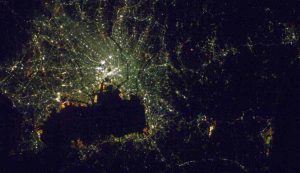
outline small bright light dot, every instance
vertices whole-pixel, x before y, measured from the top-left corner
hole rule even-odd
[[[103,70],[103,67],[96,67],[96,70],[101,71]]]
[[[100,62],[103,66],[105,63],[105,61],[103,60]]]
[[[214,124],[213,126],[212,124],[209,128],[209,138],[211,136],[215,128]]]
[[[58,91],[57,96],[55,99],[57,102],[60,102],[61,98],[61,93],[59,92]]]

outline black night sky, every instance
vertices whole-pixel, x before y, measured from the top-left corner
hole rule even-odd
[[[263,0],[100,0],[0,0],[0,173],[87,173],[106,172],[110,173],[153,172],[169,173],[173,172],[188,173],[192,172],[215,173],[293,173],[300,172],[297,163],[300,158],[299,146],[300,106],[300,0],[277,1]]]

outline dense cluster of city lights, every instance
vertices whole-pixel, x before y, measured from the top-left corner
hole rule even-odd
[[[146,107],[146,113],[150,127],[158,126],[153,120],[162,115],[164,111],[174,111],[161,94],[168,88],[168,78],[167,71],[171,68],[165,48],[163,35],[164,29],[153,19],[151,10],[140,13],[139,8],[149,1],[141,1],[137,3],[130,3],[125,0],[113,6],[114,10],[109,11],[100,4],[106,1],[100,1],[93,15],[87,15],[91,11],[85,3],[60,1],[44,3],[47,13],[38,16],[33,22],[32,35],[31,41],[24,48],[23,55],[16,58],[1,69],[6,74],[1,80],[2,91],[11,97],[17,107],[33,111],[35,123],[43,122],[52,110],[58,107],[59,103],[65,100],[76,100],[88,104],[92,104],[91,99],[94,93],[98,91],[101,82],[111,84],[121,90],[123,97],[128,98],[133,94],[142,98]],[[113,15],[113,19],[106,19],[106,15]],[[159,47],[158,51],[151,51]]]

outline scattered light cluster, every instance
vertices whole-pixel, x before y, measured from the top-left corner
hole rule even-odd
[[[120,89],[123,95],[128,98],[132,94],[137,94],[144,100],[149,126],[153,128],[159,125],[154,121],[165,111],[172,111],[171,107],[162,96],[163,92],[168,89],[168,78],[167,73],[170,67],[168,56],[165,49],[163,32],[165,28],[157,24],[154,18],[151,9],[140,12],[139,8],[150,1],[142,1],[132,4],[124,0],[114,5],[110,11],[105,8],[105,1],[100,1],[100,6],[93,10],[89,9],[87,4],[74,1],[65,2],[63,0],[54,2],[45,2],[46,13],[38,17],[33,21],[32,38],[25,48],[23,54],[5,67],[0,70],[6,74],[1,80],[2,90],[12,98],[16,106],[28,110],[32,109],[35,113],[35,123],[40,123],[46,119],[50,111],[58,107],[59,103],[65,100],[77,100],[92,105],[92,95],[99,90],[99,86],[101,82],[112,84]],[[88,15],[92,11],[94,15]]]

